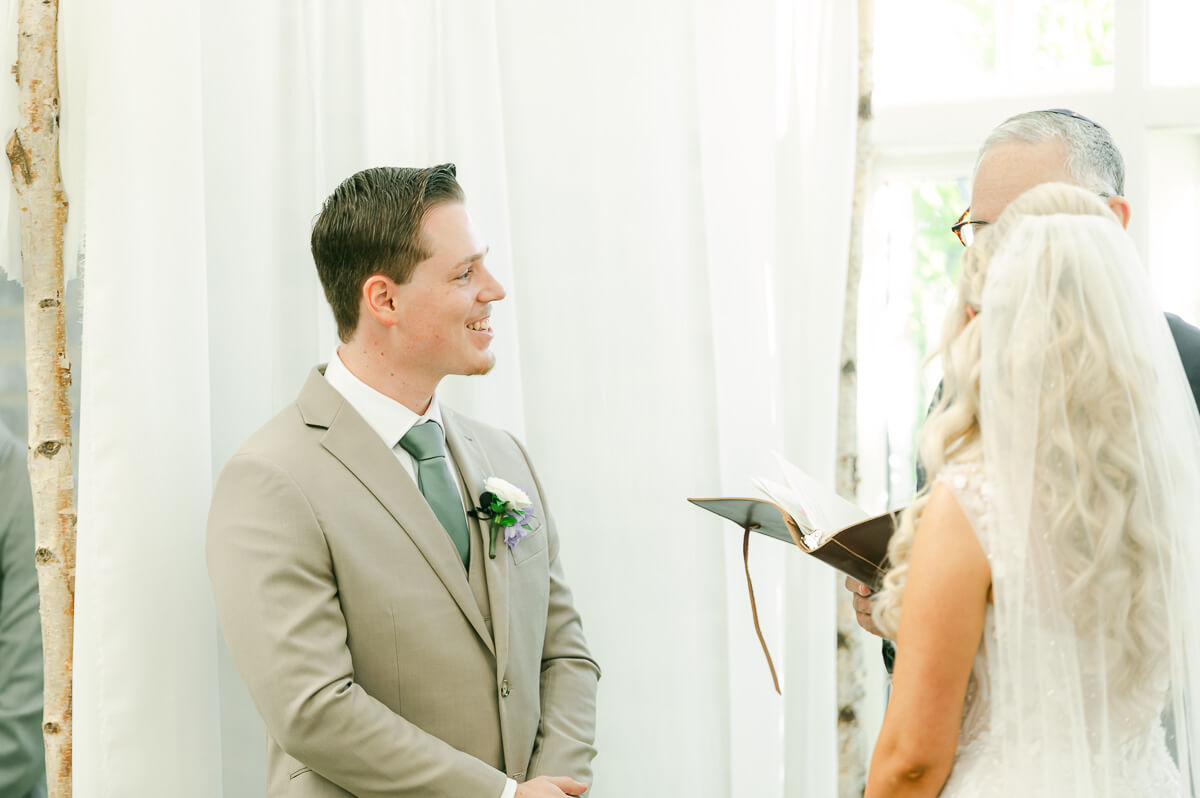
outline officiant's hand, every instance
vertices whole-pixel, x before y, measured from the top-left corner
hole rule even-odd
[[[575,796],[583,794],[587,789],[587,785],[570,778],[564,777],[541,776],[518,785],[516,792],[516,798],[562,798],[562,796]]]
[[[845,583],[846,588],[850,591],[853,597],[852,602],[858,622],[861,628],[874,635],[883,638],[884,636],[875,624],[872,617],[873,600],[871,587],[851,577],[847,577]]]

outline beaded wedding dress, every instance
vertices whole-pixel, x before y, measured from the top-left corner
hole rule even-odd
[[[982,639],[969,680],[954,767],[941,795],[945,797],[998,798],[1029,798],[1034,795],[1077,796],[1110,795],[1131,798],[1161,798],[1186,795],[1179,770],[1166,744],[1160,712],[1167,707],[1167,676],[1163,667],[1159,711],[1150,710],[1113,720],[1108,740],[1095,740],[1097,751],[1072,751],[1081,741],[1070,725],[1087,720],[1088,706],[1097,707],[1105,690],[1103,668],[1089,668],[1085,661],[1078,684],[1062,683],[1043,692],[1040,679],[1030,683],[1022,695],[1011,695],[1014,679],[1007,680],[1010,691],[1000,703],[992,685],[997,679],[992,670],[1004,667],[1007,657],[999,650],[1005,643],[997,638],[994,606],[989,604]],[[1009,544],[994,526],[995,513],[989,508],[989,485],[981,466],[949,465],[938,475],[951,489],[977,535],[993,569],[1006,558],[1002,548]],[[1032,617],[1024,619],[1031,629],[1023,633],[1043,652],[1079,646],[1078,638],[1067,645],[1055,638],[1055,626]],[[1090,779],[1081,778],[1080,770],[1087,771]]]

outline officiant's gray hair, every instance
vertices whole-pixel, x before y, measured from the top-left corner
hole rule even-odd
[[[1028,112],[1011,117],[993,129],[979,150],[976,170],[985,153],[996,145],[1014,141],[1036,144],[1052,140],[1062,141],[1067,152],[1066,167],[1068,173],[1080,187],[1104,196],[1124,195],[1125,171],[1123,158],[1106,128],[1068,109],[1053,109]]]

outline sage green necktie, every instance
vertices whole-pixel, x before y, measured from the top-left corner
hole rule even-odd
[[[449,534],[465,566],[469,566],[469,535],[459,488],[451,472],[446,455],[442,430],[437,422],[432,420],[412,426],[400,441],[400,446],[417,460],[417,481],[420,490],[438,519]]]

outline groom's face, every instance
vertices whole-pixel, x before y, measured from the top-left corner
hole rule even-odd
[[[431,255],[417,265],[409,281],[398,287],[395,338],[395,355],[402,369],[436,380],[450,374],[480,374],[488,372],[494,363],[494,354],[489,350],[492,338],[490,303],[504,299],[504,289],[485,267],[486,249],[474,227],[464,205],[460,203],[443,203],[426,212],[422,225],[422,243]]]

